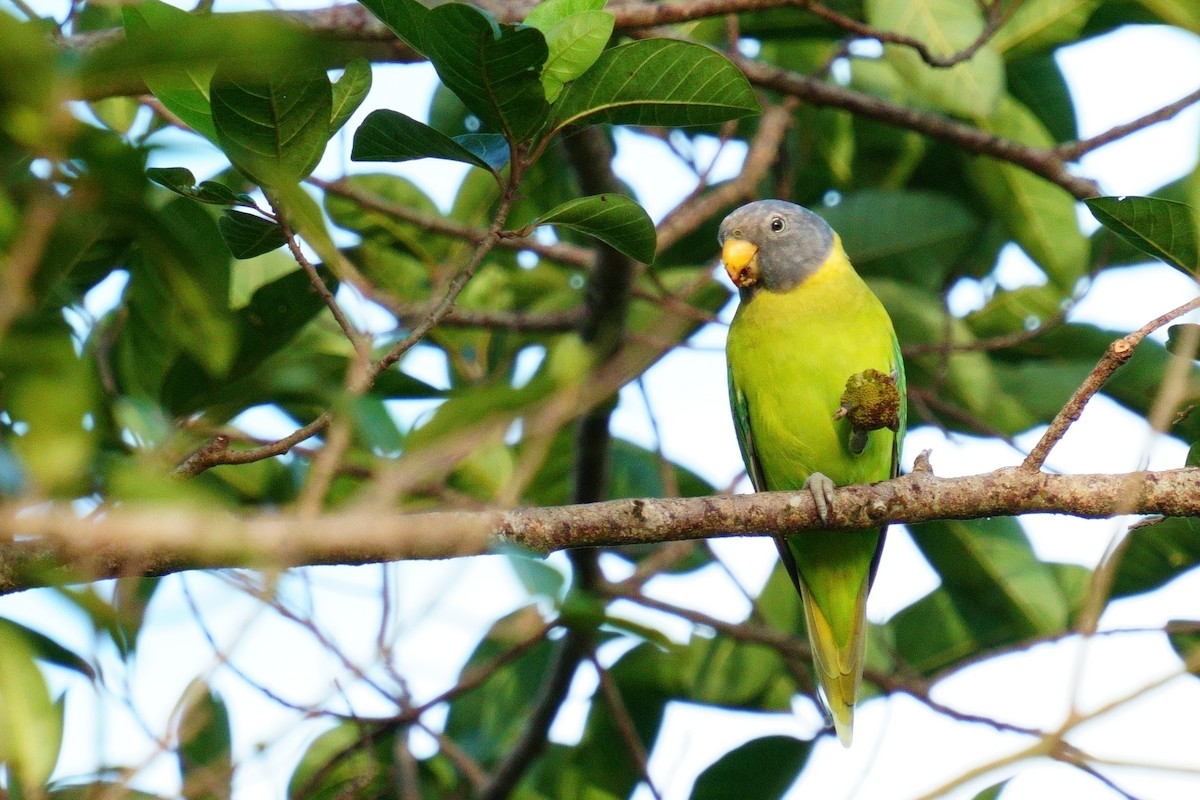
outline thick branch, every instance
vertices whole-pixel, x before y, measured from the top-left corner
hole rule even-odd
[[[160,574],[190,568],[252,567],[371,563],[408,559],[435,559],[485,554],[504,544],[543,553],[566,548],[621,545],[742,535],[761,535],[812,528],[819,522],[810,493],[802,491],[676,499],[632,499],[581,505],[496,511],[395,514],[344,512],[307,519],[281,514],[238,515],[198,508],[121,506],[84,519],[66,505],[0,506],[0,560],[5,566],[0,592],[12,592],[61,580],[95,579],[132,574]],[[1030,513],[1062,513],[1085,518],[1103,518],[1126,513],[1200,517],[1200,468],[1122,474],[1056,475],[1015,467],[973,476],[943,479],[923,470],[884,483],[837,489],[828,529],[849,530],[938,519],[966,519]],[[67,564],[70,574],[53,567]]]

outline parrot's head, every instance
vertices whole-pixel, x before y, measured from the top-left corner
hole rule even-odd
[[[763,200],[744,205],[727,216],[720,225],[719,240],[722,247],[722,261],[726,271],[745,299],[760,288],[783,293],[793,288],[819,269],[828,260],[834,245],[834,232],[822,218],[801,206],[781,200]]]

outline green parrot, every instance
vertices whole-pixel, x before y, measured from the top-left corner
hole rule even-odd
[[[729,330],[727,348],[730,401],[741,452],[755,490],[810,490],[823,520],[827,518],[835,486],[875,482],[896,476],[905,415],[903,363],[891,321],[883,306],[851,266],[838,236],[820,216],[800,206],[779,200],[763,200],[743,206],[724,219],[719,230],[723,265],[740,292],[740,303]],[[866,600],[882,550],[885,529],[848,532],[811,531],[775,537],[781,559],[801,597],[820,690],[841,743],[848,748],[852,739],[854,706],[865,662]],[[893,386],[889,426],[864,431],[845,417],[843,394],[850,378],[876,374]]]

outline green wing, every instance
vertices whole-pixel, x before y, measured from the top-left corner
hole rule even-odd
[[[767,486],[763,475],[761,463],[754,448],[754,439],[750,422],[750,413],[749,404],[744,394],[737,386],[734,379],[732,369],[727,369],[729,394],[735,429],[742,457],[752,484],[756,491],[767,491]]]

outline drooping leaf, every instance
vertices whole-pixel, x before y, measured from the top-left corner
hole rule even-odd
[[[429,11],[423,35],[423,46],[444,84],[459,96],[471,111],[478,115],[493,131],[502,133],[512,142],[527,141],[542,128],[550,110],[538,75],[549,56],[544,36],[535,28],[500,25],[486,13],[470,6],[452,3],[436,7]]]
[[[217,223],[221,236],[236,259],[248,259],[270,252],[286,244],[287,239],[278,224],[257,215],[231,209],[225,212]]]
[[[246,79],[228,64],[222,64],[213,76],[210,87],[213,121],[222,150],[237,167],[260,183],[272,188],[296,182],[308,176],[320,160],[330,136],[333,113],[332,89],[328,77],[316,61],[304,59],[263,79]]]
[[[1172,266],[1193,278],[1200,269],[1200,210],[1183,203],[1152,197],[1096,197],[1085,201],[1097,220],[1144,252]]]
[[[62,644],[40,632],[7,618],[0,617],[0,628],[4,628],[5,636],[19,637],[28,648],[33,657],[37,660],[76,672],[89,680],[95,680],[96,672],[88,661]]]
[[[331,135],[340,130],[365,99],[372,85],[372,74],[370,62],[364,59],[354,59],[347,64],[340,78],[332,84],[331,91],[332,114],[330,128]]]
[[[1087,268],[1088,252],[1087,242],[1079,229],[1074,198],[1066,191],[1021,167],[985,157],[976,157],[968,164],[967,174],[994,214],[1004,221],[1019,245],[1046,273],[1050,280],[1064,292],[1071,292]],[[995,114],[980,123],[985,130],[1022,143],[1042,147],[1053,147],[1053,139],[1029,110],[1011,97],[1004,96]]]
[[[811,753],[812,742],[788,736],[769,736],[752,740],[730,751],[703,771],[697,779],[689,800],[724,800],[735,796],[743,800],[779,800],[795,780]]]
[[[589,69],[566,89],[555,104],[553,130],[585,121],[618,124],[681,126],[711,124],[758,114],[760,107],[744,75],[722,55],[702,45],[665,39],[646,39],[632,42],[606,50]]]
[[[601,194],[569,201],[549,211],[534,221],[533,225],[553,225],[569,228],[599,239],[619,251],[643,263],[653,262],[656,248],[656,233],[653,223],[643,208],[631,199],[617,194]]]
[[[370,161],[399,162],[424,158],[437,158],[463,162],[489,170],[494,169],[489,162],[454,139],[402,113],[385,109],[372,111],[355,132],[351,156],[353,161]]]

